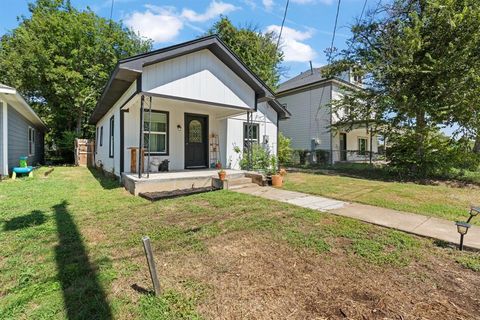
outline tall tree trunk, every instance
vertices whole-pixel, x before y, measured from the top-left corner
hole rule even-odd
[[[426,116],[425,112],[423,108],[418,108],[416,114],[416,124],[415,128],[416,142],[417,143],[416,148],[416,154],[418,162],[414,169],[416,174],[423,174],[424,168],[425,146],[426,122],[425,118]]]
[[[76,122],[76,127],[75,132],[76,130],[77,137],[81,137],[82,131],[81,133],[82,129],[83,111],[83,107],[80,107],[77,115]]]
[[[473,149],[473,152],[477,154],[480,154],[480,132],[478,132],[476,137]]]

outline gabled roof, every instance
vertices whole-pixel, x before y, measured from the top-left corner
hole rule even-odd
[[[282,95],[288,91],[291,91],[304,88],[305,87],[318,84],[326,83],[330,81],[336,82],[339,84],[349,86],[358,89],[362,89],[362,87],[354,83],[345,80],[338,76],[332,77],[324,77],[322,73],[323,69],[327,66],[322,66],[324,67],[310,69],[301,73],[298,75],[280,84],[276,92],[276,94]]]
[[[30,106],[18,92],[15,88],[0,83],[0,95],[4,95],[5,98],[11,103],[13,107],[32,123],[42,130],[47,131],[48,129],[44,122],[40,118],[34,111]]]
[[[242,62],[240,58],[236,55],[215,34],[190,41],[127,58],[119,61],[114,70],[93,113],[90,118],[90,122],[94,124],[100,120],[131,85],[142,73],[143,67],[171,59],[194,52],[205,49],[209,50],[255,91],[259,100],[262,101],[273,100],[274,94],[270,88],[254,73]]]

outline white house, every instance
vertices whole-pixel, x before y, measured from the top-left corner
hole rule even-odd
[[[146,171],[156,172],[160,161],[169,160],[169,171],[212,168],[218,161],[224,168],[239,169],[239,160],[246,140],[262,143],[275,155],[277,151],[278,121],[288,117],[289,113],[276,101],[270,89],[216,36],[209,36],[124,59],[118,62],[90,119],[96,127],[96,164],[120,177],[123,173],[140,172],[141,154],[137,148],[144,147],[143,163]],[[138,153],[132,159],[132,149]]]
[[[360,123],[352,128],[340,125],[338,115],[332,111],[331,102],[341,97],[345,87],[361,90],[361,79],[353,76],[350,72],[346,72],[338,77],[326,78],[322,75],[322,68],[314,68],[303,72],[299,75],[280,84],[276,94],[278,100],[292,115],[290,119],[281,123],[280,131],[292,140],[292,148],[298,150],[324,150],[328,156],[330,163],[341,162],[356,162],[369,160],[370,152],[374,155],[378,153],[378,137],[370,132],[369,128],[364,124]]]

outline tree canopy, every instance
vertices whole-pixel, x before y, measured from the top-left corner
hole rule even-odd
[[[217,34],[228,46],[234,53],[240,57],[242,61],[266,83],[271,89],[276,89],[280,78],[281,72],[280,64],[283,60],[283,53],[276,47],[276,34],[272,32],[264,33],[251,26],[236,28],[227,17],[221,17],[206,34]]]
[[[57,141],[67,133],[75,132],[76,136],[89,136],[92,132],[87,121],[108,79],[110,73],[119,59],[151,50],[151,42],[142,39],[132,31],[126,28],[122,24],[99,17],[91,10],[80,11],[74,8],[68,0],[38,0],[28,5],[31,17],[20,17],[19,26],[3,36],[0,41],[0,81],[17,88],[26,97],[50,128],[50,138]]]
[[[441,152],[439,144],[433,143],[428,139],[437,139],[439,128],[453,124],[458,126],[457,134],[467,137],[479,134],[480,90],[480,11],[477,0],[396,0],[370,11],[364,19],[356,23],[352,28],[353,35],[348,44],[348,48],[340,52],[330,71],[332,74],[348,69],[364,75],[364,91],[352,91],[349,96],[339,102],[338,105],[349,110],[346,116],[348,121],[373,115],[389,128],[388,132],[394,132],[392,143],[396,143],[403,154],[411,154],[408,169],[418,173],[425,172],[432,163],[438,163],[430,159]]]

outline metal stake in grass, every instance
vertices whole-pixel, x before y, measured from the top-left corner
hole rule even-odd
[[[477,216],[480,212],[480,208],[478,207],[476,207],[472,206],[470,210],[470,216],[468,220],[467,221],[468,224],[472,219],[473,217]]]
[[[150,238],[148,236],[144,236],[142,239],[143,244],[148,264],[154,290],[156,296],[160,295],[160,285],[157,274],[154,260],[150,242]]]
[[[464,237],[467,233],[469,228],[471,227],[471,225],[465,222],[462,222],[458,221],[454,224],[456,224],[458,233],[460,234],[460,241],[459,250],[462,251],[463,251],[463,247]]]

